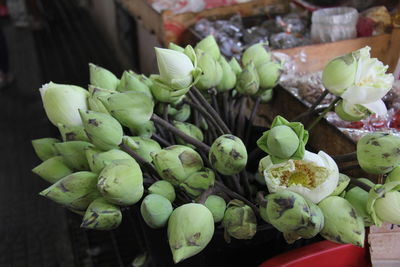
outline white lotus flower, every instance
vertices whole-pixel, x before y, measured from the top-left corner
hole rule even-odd
[[[338,183],[339,175],[338,167],[334,161],[329,155],[322,151],[317,154],[306,151],[302,160],[293,160],[291,159],[279,164],[273,164],[269,157],[266,158],[263,163],[265,168],[264,175],[267,186],[270,193],[276,192],[282,190],[289,190],[299,194],[315,203],[319,203],[323,199],[330,195],[335,189]]]
[[[87,105],[88,91],[78,86],[70,85],[58,84],[52,82],[45,84],[39,89],[46,114],[52,124],[56,126],[60,123],[69,126],[82,126],[82,121],[78,109],[85,111],[88,109]]]
[[[189,87],[193,79],[192,72],[195,68],[190,58],[185,54],[181,52],[169,49],[155,48],[156,52],[158,66],[160,75],[160,79],[165,83],[169,85],[173,88],[177,90],[182,89]]]

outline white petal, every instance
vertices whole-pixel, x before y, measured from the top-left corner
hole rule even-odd
[[[374,113],[380,116],[387,114],[387,109],[385,103],[381,100],[379,100],[377,101],[365,104],[360,104],[363,106],[373,113]]]
[[[164,80],[180,79],[189,76],[194,69],[194,67],[189,57],[183,53],[169,49],[155,48],[156,50],[157,61],[160,74],[161,78]]]
[[[310,152],[306,150],[303,159],[305,161],[312,162],[318,166],[322,167],[326,167],[324,162],[321,157],[317,154]]]

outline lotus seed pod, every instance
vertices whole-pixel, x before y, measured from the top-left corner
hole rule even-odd
[[[190,175],[195,172],[200,170],[203,166],[203,162],[201,157],[196,151],[191,148],[185,146],[179,145],[175,145],[163,149],[151,155],[153,159],[153,163],[157,171],[162,178],[167,181],[171,183],[172,185],[177,186],[182,182]]]
[[[32,169],[32,172],[38,175],[43,179],[53,184],[62,178],[74,172],[65,164],[64,159],[62,156],[56,156],[46,160],[39,165]]]
[[[223,56],[221,56],[218,61],[221,66],[222,70],[222,77],[221,81],[216,87],[216,88],[219,92],[224,92],[229,90],[235,87],[237,79],[236,76],[235,72],[234,72],[229,64]]]
[[[40,138],[42,139],[38,139],[32,140],[32,145],[37,156],[43,161],[47,160],[48,159],[57,155],[58,153],[54,146],[55,143],[59,143],[61,141],[55,138]]]
[[[143,200],[141,204],[140,210],[143,218],[147,225],[152,228],[161,228],[165,226],[173,210],[171,203],[168,199],[160,195],[156,194],[148,194]]]
[[[368,198],[368,192],[358,187],[354,187],[349,190],[346,193],[344,198],[353,206],[359,216],[361,216],[363,220],[366,227],[373,225],[373,222],[371,217],[367,212],[366,206]]]
[[[199,49],[208,53],[216,60],[218,60],[220,57],[220,50],[218,45],[213,35],[208,35],[207,37],[203,39],[199,42],[197,44],[195,47],[195,49]]]
[[[104,198],[101,197],[94,200],[89,206],[85,214],[84,215],[83,220],[81,226],[82,228],[100,230],[111,230],[117,228],[120,224],[122,220],[122,214],[120,208],[116,205],[107,202]]]
[[[350,122],[360,121],[370,115],[370,114],[367,109],[360,105],[351,105],[351,108],[346,108],[350,105],[344,105],[344,100],[340,100],[342,101],[339,101],[335,108],[335,112],[342,120]]]
[[[117,160],[128,160],[132,161],[132,164],[135,164],[135,161],[130,155],[123,151],[116,149],[112,149],[106,152],[98,151],[91,149],[87,149],[86,152],[87,162],[88,160],[89,166],[91,171],[98,174],[103,170],[105,166],[109,165],[112,161]]]
[[[174,262],[177,263],[181,261],[197,254],[203,250],[211,240],[214,233],[214,223],[212,213],[204,205],[195,203],[188,203],[190,204],[185,204],[175,209],[172,213],[169,219],[167,233],[168,231],[168,239]]]
[[[178,90],[174,90],[161,82],[158,75],[154,75],[150,76],[152,83],[152,84],[150,88],[153,95],[156,100],[163,103],[173,103],[180,100],[190,89],[190,87],[185,88]]]
[[[80,111],[81,117],[84,124],[85,131],[87,135],[93,144],[97,147],[103,150],[107,150],[115,148],[122,142],[123,131],[121,126],[118,121],[111,116],[103,113],[90,111]]]
[[[233,57],[229,62],[229,64],[231,67],[231,68],[237,77],[242,71],[242,69],[240,65],[237,60]]]
[[[187,135],[192,137],[202,142],[204,139],[204,137],[202,131],[196,126],[190,123],[175,121],[173,123],[176,128],[181,131]],[[178,144],[185,145],[194,149],[195,148],[194,146],[190,144],[186,144],[186,143],[182,138],[178,137],[176,137],[176,140]]]
[[[267,144],[271,154],[275,156],[283,159],[287,159],[291,157],[297,150],[299,146],[300,142],[298,137],[294,131],[289,127],[285,125],[281,125],[271,128],[267,140]]]
[[[69,141],[81,141],[90,142],[85,132],[83,127],[79,126],[67,126],[59,123],[57,126],[60,132],[62,139],[64,142]]]
[[[257,66],[257,71],[260,81],[260,87],[263,88],[272,88],[276,86],[279,81],[280,76],[282,72],[282,65],[279,63],[272,61],[268,61]]]
[[[177,121],[184,122],[188,120],[191,114],[191,109],[189,105],[185,104],[181,107],[181,108],[177,110],[177,112],[173,115],[172,116],[173,120]]]
[[[261,103],[266,103],[270,101],[273,97],[273,89],[266,89],[268,90],[263,90],[260,92],[259,92],[258,96],[260,99]]]
[[[386,222],[394,224],[400,224],[400,182],[390,182],[382,185],[380,184],[375,185],[370,191],[368,197],[366,208],[368,213],[371,217],[374,223],[379,227],[382,225],[382,222]]]
[[[89,110],[109,114],[108,110],[106,108],[100,99],[100,97],[107,97],[117,92],[115,92],[115,91],[103,89],[96,87],[92,85],[89,85],[89,90],[90,96],[89,94],[88,100]]]
[[[355,209],[347,200],[337,196],[330,196],[321,201],[318,205],[324,214],[325,224],[320,234],[326,239],[338,243],[349,243],[358,246],[363,247],[364,245],[365,231],[363,219],[358,214]]]
[[[137,126],[130,127],[130,131],[132,134],[133,135],[140,137],[146,138],[150,138],[156,131],[156,128],[153,122],[151,121],[149,121],[141,125]]]
[[[317,205],[298,194],[288,190],[284,190],[268,195],[264,213],[266,213],[267,220],[276,228],[280,231],[286,233],[294,233],[299,236],[307,239],[316,236],[322,229],[324,225],[324,217]],[[259,207],[263,210],[263,205]]]
[[[214,223],[218,223],[218,222],[222,221],[223,218],[225,213],[226,207],[226,203],[224,199],[216,195],[210,195],[206,200],[204,204],[211,212],[214,220]]]
[[[196,54],[198,58],[198,65],[200,69],[201,67],[202,73],[196,85],[196,87],[202,90],[206,90],[215,86],[219,84],[222,78],[222,68],[216,59],[213,58],[213,56],[206,52],[198,49],[196,49]]]
[[[139,80],[139,78],[132,73],[128,71],[124,71],[119,84],[117,88],[117,91],[122,92],[131,92],[129,91],[139,92],[143,93],[151,99],[153,99],[150,88],[145,84]]]
[[[174,202],[174,201],[176,197],[175,190],[171,183],[170,183],[167,181],[161,180],[154,183],[148,188],[148,192],[151,194],[157,194],[162,196],[168,199],[171,203]]]
[[[183,53],[185,49],[184,48],[180,46],[175,44],[176,43],[170,42],[168,48],[169,49],[174,50],[180,52],[182,52]]]
[[[189,175],[179,186],[193,199],[194,199],[199,196],[205,191],[211,187],[214,186],[215,180],[215,175],[213,171],[211,169],[207,168],[202,168],[202,169]]]
[[[88,162],[86,158],[85,151],[88,148],[93,147],[93,145],[87,142],[81,141],[71,141],[67,142],[53,144],[58,152],[64,159],[68,167],[75,170],[88,170],[89,166]]]
[[[240,93],[244,95],[255,95],[259,90],[259,79],[255,66],[253,62],[248,63],[250,64],[245,65],[245,66],[240,74],[238,75],[236,87],[235,89]]]
[[[119,79],[112,73],[108,70],[99,66],[89,63],[90,80],[90,84],[91,84],[97,87],[103,88],[109,90],[116,90],[116,87],[117,89],[119,83]]]
[[[139,165],[135,161],[129,160],[114,160],[102,170],[99,176],[97,186],[98,189],[105,199],[110,202],[118,205],[125,206],[132,205],[139,201],[143,195],[144,190],[143,185],[143,179],[142,172]]]
[[[146,160],[147,161],[151,162],[152,160],[151,154],[154,153],[158,152],[162,149],[160,145],[155,141],[149,138],[139,137],[130,137],[126,136],[125,138],[124,136],[124,143],[125,143],[140,156]]]
[[[78,109],[87,110],[87,99],[89,94],[88,91],[78,86],[60,84],[56,84],[51,82],[44,85],[39,89],[46,114],[51,123],[56,126],[60,123],[70,126],[81,126],[82,124],[81,118],[79,116]]]
[[[357,61],[352,52],[343,56],[335,58],[328,63],[325,67],[322,74],[322,81],[325,88],[329,90],[333,94],[339,96],[349,87],[354,83],[357,69]]]
[[[349,184],[350,183],[350,179],[347,175],[340,173],[339,174],[339,179],[338,184],[336,188],[330,195],[331,196],[339,196],[345,189]]]
[[[257,224],[256,217],[253,211],[249,206],[245,205],[242,201],[234,199],[228,203],[222,222],[222,226],[224,227],[226,234],[237,239],[252,239],[256,232]]]
[[[387,133],[370,133],[365,135],[358,141],[357,146],[357,159],[362,169],[367,172],[373,174],[384,174],[389,172],[396,166],[400,165],[400,155],[399,151],[400,143],[400,137]]]
[[[71,174],[63,178],[41,192],[39,194],[55,202],[67,207],[80,211],[85,211],[89,205],[92,201],[100,196],[100,194],[96,188],[97,178],[97,174],[91,172],[84,171]]]
[[[135,92],[131,91],[129,92],[112,94],[111,96],[104,98],[100,98],[100,99],[111,115],[119,121],[123,125],[128,127],[132,127],[139,126],[149,121],[153,113],[154,103],[147,95],[141,92]]]
[[[251,62],[253,62],[256,67],[271,60],[271,54],[267,52],[262,43],[258,43],[251,46],[245,50],[242,56],[242,65],[246,65],[250,63]]]
[[[391,182],[400,181],[400,166],[398,166],[394,168],[389,174],[386,178],[385,184],[386,183]]]
[[[237,137],[230,134],[226,134],[217,138],[213,143],[210,149],[209,155],[209,159],[212,166],[220,173],[224,175],[232,175],[238,173],[244,169],[246,165],[247,161],[247,152],[246,148],[241,139]]]

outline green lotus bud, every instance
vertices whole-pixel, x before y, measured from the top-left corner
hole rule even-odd
[[[64,142],[69,141],[84,141],[89,142],[89,140],[85,132],[83,127],[79,126],[67,126],[59,123],[58,126],[60,133]]]
[[[329,195],[332,196],[339,196],[345,189],[349,184],[350,183],[350,179],[347,175],[340,173],[339,174],[339,178],[338,185],[337,185],[335,190]]]
[[[248,63],[250,64],[245,65],[245,66],[242,71],[238,76],[237,82],[236,89],[239,93],[246,95],[253,95],[257,93],[259,89],[259,77],[256,70],[255,66],[253,62]]]
[[[97,186],[98,189],[105,199],[110,202],[115,204],[125,206],[132,205],[139,201],[143,195],[144,190],[143,185],[143,179],[142,172],[139,165],[135,161],[129,160],[114,160],[102,170],[99,176]]]
[[[155,75],[151,75],[150,78],[152,82],[152,84],[150,88],[153,95],[156,100],[163,103],[173,103],[180,100],[190,89],[190,87],[185,88],[178,90],[174,90],[166,85],[165,85],[159,80],[159,76]]]
[[[269,89],[265,90],[259,90],[262,91],[257,94],[261,101],[261,103],[266,103],[270,101],[273,97],[273,89]]]
[[[174,188],[171,183],[170,183],[167,181],[161,180],[154,183],[148,188],[148,192],[151,194],[157,194],[162,196],[168,199],[171,203],[175,201],[176,196]]]
[[[366,108],[360,105],[344,105],[344,100],[342,100],[336,105],[335,110],[335,112],[342,120],[350,122],[360,121],[370,115],[370,114]]]
[[[176,90],[179,90],[190,87],[193,80],[192,73],[195,69],[192,62],[188,56],[181,52],[176,51],[169,49],[155,48],[157,58],[157,62],[160,75],[160,80],[167,85]]]
[[[222,68],[216,59],[214,59],[212,55],[204,51],[197,49],[196,54],[198,58],[198,65],[200,69],[201,67],[202,73],[200,76],[199,80],[196,84],[196,87],[202,90],[206,90],[215,86],[219,84],[222,78]]]
[[[260,43],[251,46],[245,50],[242,56],[242,65],[245,66],[249,64],[251,62],[253,62],[256,67],[271,60],[271,54],[264,49],[264,44]]]
[[[210,149],[209,156],[209,160],[214,169],[224,175],[232,175],[238,173],[244,169],[247,163],[247,152],[246,148],[241,139],[237,137],[230,134],[226,134],[217,138],[213,143]]]
[[[133,135],[145,138],[149,138],[156,132],[156,128],[153,122],[151,121],[149,121],[145,123],[140,125],[137,125],[130,127],[130,130]]]
[[[107,150],[115,148],[122,142],[123,131],[121,126],[118,121],[111,116],[103,113],[90,111],[80,111],[86,134],[94,145],[99,148],[103,150]]]
[[[88,100],[89,107],[91,111],[94,111],[109,114],[108,110],[106,108],[100,99],[100,97],[107,97],[117,92],[109,90],[108,90],[95,87],[93,85],[89,85],[89,92],[90,94]]]
[[[202,131],[196,126],[190,123],[175,121],[173,123],[176,128],[181,131],[187,135],[192,137],[202,142],[204,139],[204,137]],[[188,146],[192,148],[196,148],[194,146],[186,143],[182,138],[178,137],[176,137],[176,140],[178,144],[184,145]]]
[[[400,224],[400,182],[390,182],[382,185],[378,184],[373,187],[370,191],[368,197],[367,205],[366,206],[368,214],[371,215],[373,221],[379,228],[382,224],[382,222],[387,222],[393,224]]]
[[[229,66],[230,65],[232,70],[235,74],[236,76],[240,74],[242,71],[242,69],[240,65],[237,60],[233,57],[229,62]]]
[[[386,183],[391,182],[400,181],[400,166],[395,167],[391,172],[390,172],[386,178],[385,184]]]
[[[173,120],[177,121],[184,122],[189,119],[189,118],[191,114],[191,109],[189,105],[185,104],[179,109],[178,109],[176,113],[172,115]]]
[[[125,159],[126,160],[131,160],[135,165],[135,160],[128,154],[125,152],[118,149],[112,149],[108,151],[104,152],[98,151],[91,149],[87,149],[86,152],[87,161],[88,161],[90,168],[91,171],[95,173],[99,173],[103,170],[105,166],[109,165],[112,161]]]
[[[151,153],[155,153],[160,151],[162,149],[160,145],[155,141],[149,138],[137,137],[131,137],[125,136],[124,139],[124,143],[126,144],[140,156],[146,160],[147,161],[151,162],[152,160]]]
[[[157,171],[161,177],[169,182],[175,186],[177,186],[183,181],[190,175],[195,172],[200,170],[203,166],[203,162],[201,157],[196,151],[191,148],[185,146],[179,145],[175,145],[163,149],[160,151],[152,154],[153,159],[153,163]]]
[[[88,162],[86,158],[85,151],[87,148],[92,147],[92,144],[82,141],[70,141],[68,142],[58,143],[54,144],[55,147],[58,152],[64,159],[67,166],[75,170],[88,170],[89,166]]]
[[[211,187],[213,187],[215,182],[215,175],[213,171],[208,168],[204,168],[200,170],[189,175],[180,185],[181,188],[193,199],[199,196],[205,191]]]
[[[252,239],[256,232],[257,224],[256,217],[253,211],[249,206],[245,205],[242,201],[234,199],[228,203],[222,222],[222,226],[225,228],[225,233],[237,239]]]
[[[103,88],[109,90],[116,90],[116,87],[117,89],[119,83],[119,79],[112,73],[108,70],[99,66],[89,63],[90,80],[90,84],[91,84],[97,87]]]
[[[160,195],[156,194],[151,194],[146,196],[143,200],[140,208],[141,214],[144,220],[149,227],[154,228],[160,228],[165,226],[173,210],[171,203],[168,199]]]
[[[38,157],[43,161],[44,161],[52,157],[57,155],[58,153],[54,146],[55,143],[59,143],[61,141],[55,138],[39,138],[41,139],[36,139],[31,141],[35,152]]]
[[[357,61],[352,52],[343,56],[338,57],[330,61],[325,67],[322,74],[322,81],[325,88],[329,90],[333,94],[339,96],[349,87],[353,84],[355,79],[357,68]]]
[[[147,266],[148,254],[149,253],[146,252],[142,253],[135,257],[135,258],[132,263],[132,267],[145,267]]]
[[[126,71],[124,71],[119,84],[117,88],[117,91],[122,92],[131,92],[129,91],[139,92],[143,93],[151,99],[153,99],[150,88],[145,84],[142,82],[134,75],[130,72]]]
[[[81,226],[82,228],[100,230],[111,230],[117,228],[120,224],[122,220],[122,214],[120,208],[116,205],[107,202],[104,198],[101,197],[94,200],[89,206],[84,216]]]
[[[101,98],[101,100],[111,115],[117,119],[122,125],[129,127],[141,125],[149,121],[153,113],[154,103],[147,95],[141,92],[135,92],[130,92],[113,94],[106,98]]]
[[[175,209],[172,213],[169,219],[167,233],[168,231],[168,239],[174,262],[177,263],[185,259],[197,254],[203,250],[211,240],[214,233],[214,221],[211,213],[204,205],[193,203],[185,204]]]
[[[45,180],[53,184],[62,178],[72,173],[73,171],[65,164],[64,159],[64,158],[60,156],[56,156],[46,160],[39,165],[32,169],[32,172],[38,175]]]
[[[221,56],[218,61],[221,66],[222,70],[222,77],[221,81],[216,87],[216,88],[219,92],[224,92],[229,90],[235,87],[237,79],[236,76],[235,72],[234,72],[229,64],[223,56]]]
[[[368,192],[367,192],[359,187],[354,187],[349,190],[346,193],[344,198],[353,206],[357,213],[363,220],[366,227],[373,225],[373,222],[371,217],[367,212],[366,206],[368,199]]]
[[[63,178],[41,192],[39,194],[53,201],[69,208],[81,211],[85,211],[89,205],[92,201],[100,196],[99,192],[96,189],[97,178],[97,174],[91,172],[84,171],[71,174]]]
[[[400,153],[398,153],[398,149],[400,146],[400,137],[387,133],[382,133],[376,132],[364,135],[357,143],[357,159],[362,169],[367,172],[373,174],[384,174],[389,172],[396,166],[400,165]]]
[[[304,130],[304,126],[298,122],[289,122],[284,118],[280,116],[276,116],[271,125],[271,130],[264,132],[262,137],[257,140],[257,146],[270,155],[273,163],[279,163],[288,159],[303,159],[305,151],[305,146],[308,140],[308,131]]]
[[[81,126],[82,124],[81,118],[79,116],[78,109],[87,110],[87,99],[89,94],[87,90],[77,86],[70,85],[56,84],[51,82],[44,85],[39,89],[46,114],[51,123],[56,126],[59,123],[69,126]]]
[[[221,54],[220,53],[219,47],[213,35],[208,35],[207,37],[203,39],[199,42],[197,44],[195,47],[195,49],[199,49],[203,51],[205,51],[211,55],[215,60],[219,60]]]
[[[363,247],[364,245],[365,231],[363,219],[358,214],[352,205],[347,200],[337,196],[330,196],[321,201],[318,205],[324,214],[325,224],[320,234],[326,239],[338,243],[349,243],[358,246]]]
[[[169,49],[174,50],[179,52],[184,53],[185,49],[184,48],[180,46],[175,44],[175,43],[170,42],[168,48]]]
[[[267,221],[280,231],[284,233],[291,233],[306,239],[316,236],[322,229],[324,225],[324,217],[317,205],[298,194],[288,190],[282,190],[267,196],[267,203],[260,206],[260,210],[265,209],[262,213]]]
[[[218,223],[218,222],[222,221],[223,218],[225,213],[226,207],[226,203],[224,199],[216,195],[210,195],[206,200],[204,204],[211,212],[214,220],[214,223]]]
[[[282,65],[279,63],[272,61],[268,61],[257,66],[257,72],[259,77],[260,83],[260,87],[263,88],[272,88],[276,86],[279,81],[280,76],[282,72]]]

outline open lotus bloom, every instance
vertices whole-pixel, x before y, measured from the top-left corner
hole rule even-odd
[[[317,154],[306,151],[302,160],[295,160],[291,159],[279,164],[273,164],[271,160],[270,156],[266,157],[263,162],[265,168],[264,171],[264,175],[267,186],[270,193],[277,192],[281,190],[289,190],[297,193],[308,199],[314,203],[318,203],[323,199],[330,195],[335,189],[338,183],[339,177],[339,173],[337,165],[331,157],[322,151]]]
[[[383,116],[387,112],[386,107],[381,99],[392,87],[394,80],[393,74],[386,74],[388,67],[376,58],[370,58],[370,47],[367,46],[363,48],[341,57],[336,58],[328,63],[323,72],[323,84],[330,92],[343,98],[343,107],[345,111],[354,116],[352,111],[360,109],[355,106],[360,105],[369,111]]]

